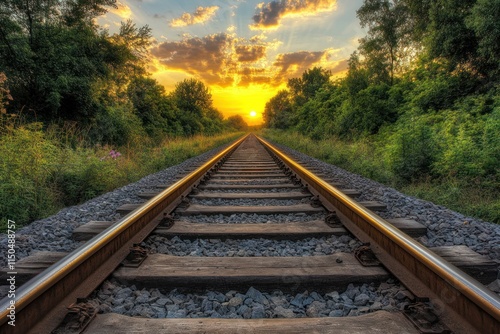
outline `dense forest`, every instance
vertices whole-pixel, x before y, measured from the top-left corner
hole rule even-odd
[[[171,94],[166,94],[164,87],[147,75],[147,63],[152,37],[149,26],[137,27],[132,21],[122,22],[118,33],[112,34],[95,24],[95,19],[106,12],[106,7],[116,6],[116,0],[35,1],[5,0],[0,5],[0,86],[0,105],[2,113],[17,116],[21,115],[30,121],[36,120],[43,123],[76,124],[81,128],[88,129],[91,139],[96,142],[121,145],[130,141],[134,137],[146,135],[154,139],[162,139],[166,135],[191,135],[201,133],[209,134],[220,133],[228,123],[223,122],[223,115],[214,108],[208,88],[201,82],[194,79],[187,79],[179,83]],[[233,119],[228,125],[240,124]],[[10,93],[6,91],[6,79]]]
[[[118,31],[112,34],[96,24],[96,19],[117,4],[116,0],[49,0],[41,1],[1,0],[0,5],[0,162],[0,230],[7,219],[14,219],[20,225],[55,212],[62,207],[78,203],[198,154],[235,138],[234,132],[246,129],[246,124],[241,116],[234,116],[224,121],[222,114],[214,107],[209,89],[200,81],[191,78],[178,82],[172,92],[165,92],[165,88],[148,75],[149,49],[153,39],[149,26],[138,27],[131,21],[122,22]]]
[[[323,152],[323,157],[354,171],[400,187],[418,195],[430,185],[441,185],[422,194],[428,198],[493,221],[500,222],[500,106],[500,0],[393,0],[366,0],[356,12],[362,27],[366,28],[367,35],[359,40],[359,46],[349,59],[347,76],[338,80],[332,80],[330,72],[322,68],[308,69],[301,77],[288,80],[287,89],[281,91],[267,103],[264,116],[267,127],[276,129],[291,130],[316,142],[329,143],[337,152]],[[306,139],[293,138],[287,144],[300,143]],[[462,197],[463,203],[458,202],[458,197]],[[486,197],[486,203],[480,203]]]

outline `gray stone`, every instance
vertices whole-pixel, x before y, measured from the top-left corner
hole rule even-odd
[[[295,317],[293,310],[285,308],[281,306],[277,306],[274,310],[274,313],[276,317],[281,318],[291,318]]]
[[[488,285],[488,288],[493,291],[497,293],[500,293],[500,279],[497,279]]]
[[[170,300],[166,298],[161,298],[157,299],[155,303],[161,306],[163,306],[169,302]]]
[[[339,293],[336,291],[335,291],[325,294],[325,298],[326,297],[336,302],[339,301],[340,297]]]
[[[167,305],[166,304],[165,309],[170,312],[174,312],[178,311],[180,307],[176,304],[171,304],[173,305]]]
[[[130,296],[132,292],[133,291],[129,288],[127,287],[122,289],[117,293],[116,298],[126,298]]]
[[[305,307],[309,305],[315,301],[312,297],[308,296],[310,297],[305,298],[302,303],[303,306]]]
[[[369,302],[370,298],[368,295],[364,294],[359,294],[361,295],[356,296],[354,300],[354,305],[359,306],[363,306],[367,304]]]
[[[138,296],[135,300],[136,303],[146,303],[149,299],[149,294],[142,294]]]
[[[265,318],[265,310],[263,306],[258,304],[253,307],[252,308],[252,313],[251,315],[252,319]]]
[[[303,294],[299,293],[294,298],[290,303],[292,305],[301,308],[303,307],[303,303],[305,299],[305,296]]]
[[[371,310],[374,311],[379,310],[384,306],[379,302],[377,301],[373,303],[370,307]]]
[[[342,317],[343,315],[343,310],[334,310],[330,312],[328,316],[331,317]]]
[[[262,303],[266,298],[265,297],[261,292],[256,289],[252,287],[250,287],[246,294],[247,297],[258,303]]]
[[[205,312],[213,310],[213,303],[207,299],[206,299],[204,300],[203,301],[201,307],[204,313]]]
[[[233,307],[240,306],[243,302],[242,298],[238,297],[234,297],[229,300],[228,305],[229,307]]]
[[[319,301],[315,301],[312,303],[307,307],[306,314],[309,317],[319,317],[321,313],[324,313],[326,304]]]

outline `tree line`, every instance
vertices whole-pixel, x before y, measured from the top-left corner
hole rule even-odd
[[[203,83],[194,79],[187,79],[177,84],[174,91],[167,94],[163,86],[147,74],[148,50],[152,40],[151,30],[148,26],[138,27],[131,21],[122,22],[119,31],[113,34],[97,25],[96,19],[107,12],[107,8],[116,6],[116,0],[5,0],[0,3],[0,71],[7,80],[1,80],[0,103],[2,114],[21,115],[29,121],[39,121],[45,124],[62,123],[73,123],[87,130],[94,142],[120,145],[142,136],[160,139],[166,135],[214,134],[233,126],[245,126],[237,116],[225,122],[222,115],[213,105],[210,92]]]
[[[301,77],[288,80],[287,88],[280,91],[266,103],[264,117],[267,128],[293,129],[314,139],[336,138],[347,141],[370,140],[381,153],[381,159],[387,159],[395,174],[403,180],[412,180],[425,177],[464,177],[469,180],[476,178],[487,180],[489,185],[496,187],[500,184],[500,95],[499,79],[500,69],[500,0],[365,0],[356,13],[362,27],[367,28],[367,35],[359,40],[359,47],[349,58],[347,75],[343,79],[331,80],[331,73],[323,68],[315,68],[305,71]]]

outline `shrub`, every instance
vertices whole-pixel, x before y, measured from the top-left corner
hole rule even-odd
[[[9,218],[21,224],[37,217],[44,216],[53,210],[55,206],[56,196],[47,182],[54,170],[53,160],[57,154],[58,148],[53,142],[47,139],[41,129],[41,124],[38,123],[16,129],[0,137],[0,212],[3,223]]]
[[[146,138],[141,121],[137,115],[133,113],[132,108],[128,106],[113,106],[106,108],[102,111],[98,113],[94,121],[90,134],[94,141],[100,143],[106,143],[119,146],[142,142]]]

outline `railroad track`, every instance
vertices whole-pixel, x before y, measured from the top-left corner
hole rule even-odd
[[[496,274],[496,263],[492,263],[466,249],[427,249],[410,237],[425,232],[425,228],[413,221],[401,220],[384,221],[372,211],[385,209],[382,203],[358,202],[354,199],[358,194],[355,190],[345,189],[334,179],[315,174],[260,138],[250,135],[239,140],[165,190],[142,193],[142,197],[150,200],[144,205],[126,205],[117,210],[125,216],[117,223],[93,222],[74,230],[74,237],[79,240],[92,239],[71,254],[40,253],[19,262],[17,279],[30,280],[16,292],[16,328],[8,325],[10,300],[2,299],[1,333],[49,332],[63,321],[67,324],[57,330],[61,333],[85,326],[88,333],[120,333],[129,331],[208,332],[346,332],[371,332],[418,333],[417,327],[429,333],[452,331],[458,333],[500,333],[500,300],[476,280],[486,282]],[[135,318],[109,313],[95,315],[97,307],[84,301],[74,304],[77,298],[99,294],[93,291],[108,277],[124,285],[140,289],[174,287],[190,292],[208,288],[235,289],[219,301],[218,307],[245,309],[254,319],[155,319]],[[355,317],[319,317],[321,312],[314,312],[313,305],[332,304],[339,297],[326,292],[343,289],[351,284],[375,287],[384,284],[394,274],[411,292],[406,295],[408,302],[404,313],[364,308],[365,314]],[[201,256],[194,254],[182,257],[169,254],[168,240],[179,237],[218,243],[219,239],[245,241],[256,237],[270,245],[268,253],[236,254],[236,250],[229,250],[222,256]],[[295,292],[314,289],[320,293],[298,294],[309,300],[306,318],[284,319],[263,319],[267,313],[252,302],[272,300],[272,288]],[[295,240],[299,243],[306,239],[315,245],[303,256],[279,255],[280,240]],[[440,254],[469,272],[474,279],[434,253]],[[349,243],[336,248],[330,244],[338,237]],[[358,306],[367,304],[358,297]],[[244,288],[246,295],[234,291]],[[361,242],[350,238],[353,233]],[[72,303],[71,313],[66,307]],[[72,318],[79,319],[75,326]]]

